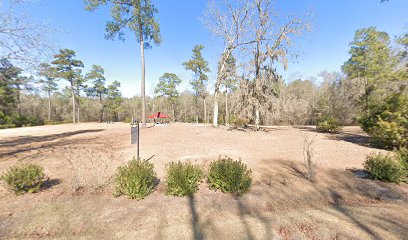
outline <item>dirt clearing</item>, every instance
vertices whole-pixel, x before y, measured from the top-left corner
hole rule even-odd
[[[275,127],[259,132],[229,131],[221,128],[215,129],[209,126],[185,124],[176,124],[164,127],[153,127],[141,130],[141,158],[152,158],[160,183],[152,194],[140,201],[112,197],[112,177],[117,167],[131,159],[136,153],[135,145],[130,145],[130,125],[120,123],[108,124],[88,124],[47,126],[0,130],[0,173],[18,163],[35,163],[43,166],[50,180],[40,193],[15,196],[4,188],[0,187],[0,238],[107,239],[327,239],[407,239],[408,232],[407,205],[408,189],[406,184],[387,184],[362,178],[347,169],[361,168],[367,154],[384,151],[368,147],[368,139],[358,127],[346,127],[340,135],[316,133],[310,128]],[[201,184],[199,192],[192,198],[186,197],[182,198],[165,196],[165,163],[178,160],[194,162],[206,166],[221,155],[243,160],[253,170],[253,185],[249,193],[240,198],[207,189],[205,181]],[[317,169],[316,181],[311,182],[304,177],[303,136],[314,138],[313,159]],[[72,194],[75,187],[78,191]]]

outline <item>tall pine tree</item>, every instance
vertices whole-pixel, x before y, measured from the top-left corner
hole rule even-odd
[[[57,71],[57,76],[62,79],[66,80],[70,85],[71,94],[72,102],[72,115],[73,123],[76,124],[76,102],[75,97],[77,93],[77,89],[79,85],[78,83],[80,80],[80,71],[84,66],[83,61],[75,59],[75,51],[68,49],[61,49],[58,54],[54,55],[55,60],[51,62],[55,67]]]
[[[142,108],[142,127],[146,127],[146,107],[145,84],[145,59],[144,50],[152,47],[152,43],[159,45],[161,41],[159,24],[155,19],[155,15],[158,11],[155,7],[151,0],[123,0],[119,1],[115,0],[85,0],[86,4],[86,9],[92,11],[103,5],[110,4],[112,20],[107,22],[106,27],[106,39],[113,39],[117,36],[119,39],[124,40],[124,30],[127,29],[133,32],[136,36],[136,38],[140,45],[141,57],[141,86]]]

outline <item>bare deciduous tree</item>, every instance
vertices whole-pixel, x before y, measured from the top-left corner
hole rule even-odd
[[[306,176],[308,180],[313,180],[315,176],[315,169],[314,164],[312,159],[313,157],[313,151],[314,137],[310,138],[310,136],[306,135],[304,135],[302,136],[304,141],[303,148],[304,159],[307,170]]]
[[[293,38],[301,35],[310,30],[310,25],[307,20],[308,15],[288,17],[287,21],[280,25],[281,20],[271,0],[261,0],[251,1],[243,0],[237,2],[226,0],[221,3],[213,1],[209,4],[205,15],[204,22],[207,27],[214,35],[223,39],[224,43],[224,49],[222,55],[225,60],[221,61],[219,75],[216,82],[214,97],[214,114],[213,125],[217,127],[218,111],[218,103],[217,96],[221,83],[226,61],[233,51],[237,49],[241,50],[253,56],[247,76],[248,80],[241,81],[241,85],[245,90],[241,92],[245,95],[242,100],[245,100],[244,112],[252,112],[252,116],[255,120],[256,129],[259,129],[260,119],[260,112],[263,107],[265,98],[276,95],[271,87],[271,81],[278,81],[279,77],[274,68],[274,64],[278,62],[282,64],[286,70],[288,63],[288,57],[291,50]]]
[[[221,38],[224,42],[224,48],[220,56],[219,69],[215,85],[214,96],[214,103],[213,126],[218,127],[218,95],[220,87],[225,79],[223,77],[226,65],[228,60],[232,54],[238,47],[247,43],[245,39],[246,35],[245,33],[249,31],[249,20],[251,15],[252,7],[251,1],[247,0],[232,1],[232,0],[217,1],[211,0],[208,5],[203,20],[205,25],[213,35]]]
[[[52,29],[50,25],[46,24],[36,23],[31,20],[29,16],[22,14],[17,14],[14,10],[17,4],[23,3],[27,4],[26,1],[11,1],[8,2],[8,7],[0,11],[0,59],[4,58],[17,63],[21,67],[27,69],[32,69],[38,67],[38,63],[50,56],[51,56],[53,47],[47,38],[55,29]]]
[[[310,30],[310,26],[307,20],[308,15],[288,17],[288,19],[284,24],[280,25],[279,12],[277,12],[271,0],[256,0],[254,6],[254,13],[251,17],[251,23],[253,31],[250,38],[251,48],[248,50],[253,54],[252,69],[252,74],[253,81],[243,81],[247,86],[248,91],[247,102],[251,104],[246,107],[251,108],[255,117],[255,123],[256,129],[259,129],[260,119],[260,112],[266,97],[267,99],[271,92],[274,93],[273,89],[267,90],[270,86],[271,80],[276,81],[279,77],[273,67],[275,63],[281,63],[286,71],[288,64],[288,56],[291,51],[292,41],[295,36],[302,36],[305,32]]]

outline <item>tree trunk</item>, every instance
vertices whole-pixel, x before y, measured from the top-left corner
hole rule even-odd
[[[21,116],[21,105],[20,94],[21,90],[20,85],[17,85],[17,98],[16,96],[17,100],[16,98],[17,102],[17,107],[18,115]]]
[[[100,113],[98,114],[100,114],[99,118],[99,122],[102,123],[103,121],[104,106],[103,103],[102,98],[102,94],[99,95],[99,99],[101,106]]]
[[[226,103],[225,108],[226,108],[225,119],[226,126],[229,126],[229,117],[228,102],[228,89],[226,89],[226,101],[225,99]]]
[[[215,90],[214,96],[213,113],[213,127],[218,127],[218,99],[217,101],[218,90]]]
[[[73,83],[71,83],[71,87],[72,101],[72,106],[73,110],[72,113],[73,122],[75,125],[76,121],[76,117],[75,104],[76,104],[75,97],[75,93]]]
[[[216,127],[218,126],[218,101],[217,97],[219,89],[219,82],[217,82],[215,87],[214,100],[214,111],[213,126]],[[226,61],[232,53],[232,50],[235,48],[231,48],[231,50],[227,52],[225,59],[223,59],[223,63],[222,64],[219,72],[222,74],[224,70]],[[216,80],[219,81],[219,79]]]
[[[260,126],[259,127],[260,123],[260,113],[258,109],[256,109],[256,113],[255,124],[255,129],[258,130],[259,130]]]
[[[213,127],[218,127],[218,101],[215,100],[214,102],[214,106],[213,119]]]
[[[51,121],[51,95],[49,90],[48,93],[48,121]]]
[[[175,122],[175,116],[176,118],[175,113],[175,105],[173,102],[172,106],[173,118],[173,122]]]
[[[204,96],[203,100],[204,110],[204,123],[207,123],[207,113],[206,104],[206,100]]]
[[[77,123],[80,123],[80,106],[78,103],[77,114]]]
[[[142,128],[146,128],[146,108],[145,89],[145,65],[144,46],[144,41],[142,31],[142,29],[140,29],[140,42],[141,60],[141,88],[142,106]],[[142,28],[141,26],[140,24],[140,28]]]

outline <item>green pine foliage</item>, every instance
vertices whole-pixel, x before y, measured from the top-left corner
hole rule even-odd
[[[138,160],[134,158],[126,165],[118,168],[114,178],[115,188],[114,196],[117,197],[123,195],[125,195],[131,199],[142,199],[151,193],[154,188],[155,184],[156,175],[154,171],[154,165],[145,160]]]
[[[405,88],[401,88],[401,90],[393,93],[381,104],[372,107],[369,112],[361,117],[359,121],[363,129],[371,135],[373,142],[376,146],[388,149],[403,147],[408,147],[408,96]]]
[[[207,180],[209,184],[210,188],[224,192],[231,193],[235,195],[240,196],[249,191],[252,182],[251,175],[251,170],[246,167],[248,166],[240,160],[235,161],[229,157],[225,157],[214,161],[210,165],[210,167]]]
[[[321,120],[317,122],[316,129],[321,132],[331,133],[338,132],[341,128],[340,122],[336,119],[332,117],[325,117],[327,118],[322,118]]]
[[[366,171],[370,174],[373,179],[379,180],[387,182],[399,183],[405,180],[407,175],[407,171],[404,167],[400,161],[393,156],[389,155],[378,154],[376,155],[369,155],[364,163],[364,167]]]
[[[186,195],[190,196],[194,194],[198,190],[198,186],[200,182],[203,177],[203,172],[199,166],[188,163],[183,163],[179,161],[177,162],[172,162],[167,165],[167,181],[166,194],[176,196],[186,196]]]
[[[45,174],[43,168],[37,165],[31,164],[27,164],[29,165],[24,165],[20,166],[12,167],[8,170],[2,175],[1,175],[0,179],[6,182],[10,189],[16,193],[17,195],[27,193],[31,193],[38,192],[45,180]]]
[[[396,159],[401,162],[402,165],[407,171],[408,174],[408,148],[400,148],[402,149],[395,150],[394,153]]]
[[[35,126],[44,125],[44,120],[41,119],[36,117],[31,116],[17,115],[19,114],[5,115],[4,113],[0,112],[0,129],[8,128],[21,127]]]
[[[202,55],[202,52],[205,47],[202,45],[198,45],[194,46],[192,58],[186,62],[182,63],[186,70],[189,70],[193,72],[194,76],[194,77],[191,81],[192,89],[193,89],[196,96],[200,97],[204,97],[207,93],[206,86],[206,82],[208,82],[208,78],[207,73],[211,71],[210,70],[208,66],[208,62],[206,61]]]

